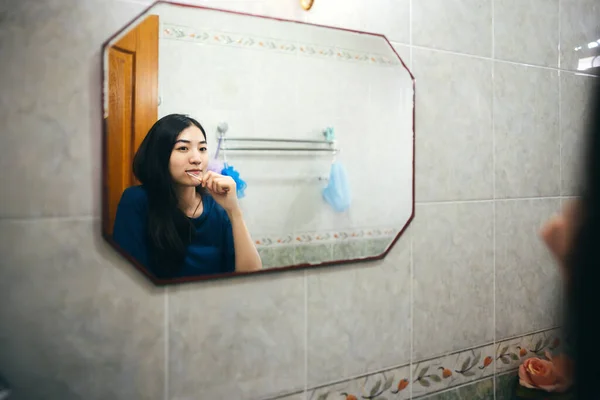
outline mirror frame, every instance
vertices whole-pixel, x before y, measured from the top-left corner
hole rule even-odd
[[[203,6],[159,0],[151,4],[112,35],[103,43],[101,53],[101,103],[102,125],[102,177],[101,181],[102,205],[102,220],[101,224],[102,236],[107,243],[153,283],[157,286],[162,286],[193,282],[259,275],[289,271],[349,264],[356,264],[380,260],[386,257],[414,219],[415,213],[415,122],[416,92],[415,77],[385,35],[362,31],[299,21]],[[108,206],[108,165],[107,161],[108,139],[108,132],[107,119],[105,115],[105,103],[107,94],[104,89],[106,68],[103,57],[114,39],[129,28],[138,19],[159,4],[163,4],[198,9],[202,9],[271,20],[312,26],[374,36],[384,39],[409,75],[412,81],[413,98],[412,121],[412,152],[413,156],[412,169],[412,206],[411,215],[395,237],[385,251],[378,255],[363,258],[326,261],[315,264],[308,263],[263,269],[259,271],[218,274],[170,279],[159,279],[155,277],[140,263],[125,251],[112,239],[112,235],[104,230],[104,221],[109,217]]]

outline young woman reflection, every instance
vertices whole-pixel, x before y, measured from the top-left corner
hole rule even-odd
[[[199,122],[185,115],[171,114],[160,119],[152,127],[140,146],[134,158],[133,172],[142,185],[127,188],[123,193],[118,206],[114,227],[113,238],[122,249],[136,259],[158,278],[164,279],[225,273],[254,271],[262,268],[261,260],[245,224],[236,195],[236,185],[233,179],[207,170],[208,157],[206,134]]]

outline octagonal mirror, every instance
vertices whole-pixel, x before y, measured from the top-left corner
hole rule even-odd
[[[104,92],[103,193],[103,237],[154,283],[162,284],[372,260],[384,258],[411,220],[414,212],[414,79],[407,67],[384,36],[206,8],[157,2],[105,43],[103,50]]]

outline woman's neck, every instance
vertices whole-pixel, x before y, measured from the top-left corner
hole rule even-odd
[[[197,192],[195,187],[177,187],[176,190],[179,201],[179,206],[182,210],[187,211],[185,210],[193,209],[197,207],[199,201]]]

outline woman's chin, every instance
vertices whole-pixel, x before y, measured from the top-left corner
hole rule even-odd
[[[177,181],[176,184],[180,187],[196,187],[201,186],[201,182],[199,182],[191,179],[189,180],[181,181]]]

